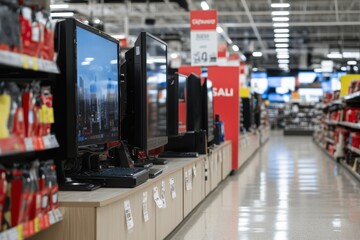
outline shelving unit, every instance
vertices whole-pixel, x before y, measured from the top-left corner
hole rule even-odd
[[[58,67],[55,62],[30,56],[24,54],[11,52],[9,51],[0,50],[0,64],[2,65],[19,68],[19,69],[37,71],[45,72],[50,73],[59,73],[59,71]]]
[[[314,104],[310,103],[292,102],[287,107],[285,118],[285,122],[284,135],[312,135],[314,131],[314,125],[313,121],[314,113]],[[298,111],[294,111],[293,108],[298,108]]]
[[[356,148],[350,145],[348,145],[347,148],[349,150],[352,152],[357,154],[360,155],[360,149],[358,148]]]
[[[4,231],[0,233],[0,239],[3,240],[20,240],[31,237],[42,231],[47,229],[53,225],[63,220],[63,216],[60,210],[59,209],[55,209],[50,211],[46,214],[42,216],[36,218],[25,223],[20,224],[17,226],[10,229]]]

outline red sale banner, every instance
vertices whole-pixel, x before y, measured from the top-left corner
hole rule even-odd
[[[217,11],[215,10],[205,10],[207,11],[199,10],[195,10],[190,12],[190,17],[191,31],[196,30],[216,30],[218,20],[217,19]]]

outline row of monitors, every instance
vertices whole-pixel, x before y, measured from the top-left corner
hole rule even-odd
[[[213,135],[213,102],[211,81],[205,80],[201,87],[201,79],[193,74],[188,77],[180,75],[171,81],[167,77],[167,44],[148,33],[141,33],[137,39],[133,48],[125,53],[125,62],[120,68],[119,62],[120,51],[118,41],[102,32],[73,19],[67,19],[57,24],[56,41],[58,56],[57,62],[61,72],[59,79],[56,83],[54,103],[56,119],[62,119],[54,124],[62,149],[67,158],[77,158],[79,148],[102,144],[123,139],[127,140],[131,145],[141,148],[147,151],[165,145],[169,135],[203,129],[208,130],[208,134]],[[172,90],[176,84],[177,90]],[[207,117],[202,117],[205,113]]]

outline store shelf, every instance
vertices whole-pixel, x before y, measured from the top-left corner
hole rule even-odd
[[[52,73],[59,73],[59,71],[58,67],[56,63],[52,61],[41,59],[23,54],[11,52],[9,51],[0,50],[0,64],[18,68],[28,70],[38,71]]]
[[[346,101],[360,101],[360,91],[358,92],[356,92],[345,96],[344,99]]]
[[[50,211],[46,214],[41,217],[38,217],[25,223],[19,225],[10,229],[4,231],[0,233],[0,239],[3,240],[22,240],[26,238],[30,237],[41,231],[46,229],[59,222],[63,220],[63,218],[62,214],[59,209],[55,209]]]
[[[9,156],[17,154],[32,152],[41,151],[52,149],[59,147],[59,144],[55,136],[56,135],[48,135],[46,136],[40,137],[22,138],[14,136],[8,138],[2,139],[0,139],[0,157]]]
[[[342,161],[339,161],[342,166],[356,178],[360,181],[360,176],[357,172],[353,171],[353,169],[348,165],[347,165],[345,161],[341,160]]]
[[[325,137],[325,141],[332,144],[335,144],[335,141],[332,139],[327,137],[326,139]]]
[[[343,122],[339,122],[339,125],[353,129],[360,130],[360,123]]]
[[[359,155],[360,155],[360,149],[358,148],[356,148],[350,145],[348,145],[347,148],[348,149],[353,152]]]
[[[323,121],[328,125],[337,125],[340,123],[338,121],[326,119],[326,120]]]

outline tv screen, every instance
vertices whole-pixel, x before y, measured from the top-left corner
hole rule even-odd
[[[178,133],[181,134],[186,132],[187,131],[186,122],[187,111],[186,106],[187,102],[186,97],[186,80],[187,80],[186,76],[179,74],[178,77]]]
[[[76,48],[77,86],[76,90],[77,92],[77,138],[78,146],[105,143],[109,141],[119,140],[119,104],[118,83],[119,79],[118,48],[118,43],[117,43],[77,25],[76,28]]]
[[[148,35],[146,37],[146,78],[147,90],[146,88],[147,96],[147,138],[150,139],[160,137],[167,136],[167,111],[166,107],[167,99],[167,89],[166,85],[167,67],[167,50],[166,45],[159,41]]]
[[[207,124],[207,129],[206,129],[208,137],[208,142],[211,142],[214,138],[214,117],[213,94],[213,88],[212,81],[208,80],[206,82],[206,89],[207,95],[206,93],[207,99],[206,97],[207,103],[207,114],[206,118]]]
[[[201,81],[200,77],[193,73],[192,73],[188,76],[186,85],[187,95],[187,113],[186,117],[187,117],[186,123],[187,127],[187,131],[198,131],[202,130],[202,114],[203,110],[202,109],[202,92]]]
[[[268,87],[268,83],[267,74],[263,72],[255,72],[257,73],[252,73],[251,78],[251,88],[253,92],[260,94],[264,94]]]

